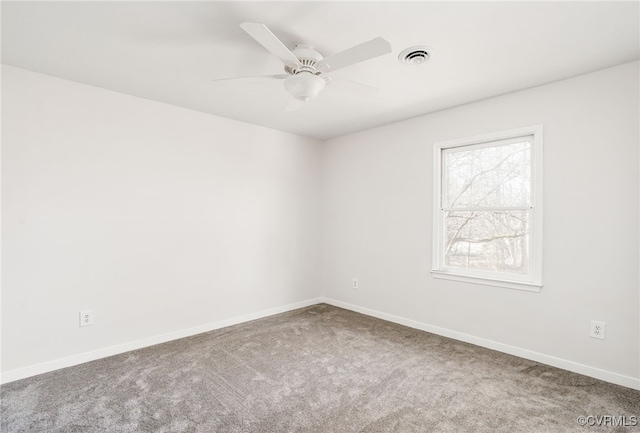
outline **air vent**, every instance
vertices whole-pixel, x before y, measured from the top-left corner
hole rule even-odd
[[[425,63],[429,59],[430,55],[428,47],[422,46],[415,46],[406,49],[401,52],[398,58],[401,63],[412,65],[419,65]]]

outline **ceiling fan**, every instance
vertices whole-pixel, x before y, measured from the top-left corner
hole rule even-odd
[[[249,77],[239,77],[213,81],[243,80],[247,81],[280,80],[284,82],[284,87],[290,94],[285,110],[292,111],[300,109],[305,103],[314,98],[328,85],[338,90],[364,97],[373,96],[379,89],[361,83],[337,77],[330,77],[325,74],[336,70],[392,52],[388,41],[380,37],[358,45],[325,58],[308,44],[297,44],[293,50],[289,50],[268,28],[265,24],[249,22],[244,22],[239,26],[272,54],[282,61],[284,65],[284,74]]]

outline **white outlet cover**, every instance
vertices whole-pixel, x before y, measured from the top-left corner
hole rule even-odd
[[[89,309],[90,310],[84,310],[80,311],[79,316],[79,323],[80,327],[89,326],[93,325],[93,310]]]
[[[593,320],[591,321],[590,330],[590,337],[604,340],[605,338],[605,333],[606,329],[605,322],[597,321]]]

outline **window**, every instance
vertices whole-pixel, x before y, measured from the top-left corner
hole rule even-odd
[[[529,127],[462,139],[436,143],[434,150],[434,250],[432,275],[436,277],[534,291],[539,291],[541,286],[542,216],[542,125]]]

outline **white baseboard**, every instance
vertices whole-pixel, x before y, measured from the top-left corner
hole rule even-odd
[[[300,302],[244,315],[194,327],[182,330],[142,339],[75,355],[38,364],[5,372],[0,375],[0,380],[2,384],[72,366],[142,348],[210,331],[293,310],[317,304],[322,302],[321,297]]]
[[[5,372],[0,375],[0,383],[4,384],[17,380],[134,350],[190,336],[265,317],[286,312],[320,303],[324,303],[428,332],[531,360],[623,386],[640,390],[640,379],[622,375],[593,367],[486,339],[454,331],[386,313],[327,298],[321,297],[270,309],[169,333],[75,355],[26,367]]]
[[[324,303],[378,318],[413,328],[498,351],[584,375],[608,382],[634,389],[640,390],[640,379],[618,374],[604,370],[559,358],[505,344],[475,336],[435,326],[409,319],[358,306],[328,298],[323,298],[320,300]]]

